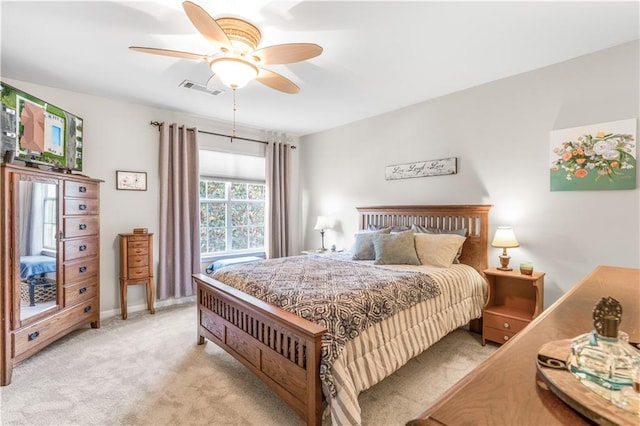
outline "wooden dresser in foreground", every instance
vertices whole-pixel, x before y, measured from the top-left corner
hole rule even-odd
[[[120,273],[121,295],[121,311],[123,319],[127,320],[127,290],[129,285],[146,285],[147,304],[149,312],[154,315],[155,311],[154,305],[155,297],[155,287],[153,275],[153,233],[124,233],[119,235],[120,239]]]
[[[536,361],[539,348],[547,342],[575,337],[593,329],[592,311],[594,306],[602,297],[610,296],[622,303],[623,311],[620,329],[628,333],[630,342],[640,343],[640,270],[606,266],[600,266],[582,280],[502,347],[448,391],[408,425],[458,425],[462,424],[485,425],[589,425],[593,423],[565,404],[543,385],[536,372]]]

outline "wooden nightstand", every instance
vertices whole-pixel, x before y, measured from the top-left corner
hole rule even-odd
[[[519,270],[509,271],[502,271],[495,268],[488,268],[484,273],[488,282],[488,301],[484,309],[483,317],[482,344],[484,345],[487,340],[503,344],[525,327],[528,323],[542,312],[544,297],[544,272],[535,272],[531,275],[521,274]]]

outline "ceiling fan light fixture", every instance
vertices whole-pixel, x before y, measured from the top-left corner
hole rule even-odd
[[[221,57],[213,59],[210,63],[211,70],[218,75],[222,83],[233,89],[243,88],[250,81],[256,78],[258,74],[258,68],[253,64],[243,59],[232,57]]]
[[[261,32],[256,26],[245,20],[232,17],[223,17],[215,19],[216,22],[227,36],[232,47],[241,54],[247,54],[255,50],[261,39]]]

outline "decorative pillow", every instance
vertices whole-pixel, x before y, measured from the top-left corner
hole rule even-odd
[[[415,241],[416,252],[421,264],[449,268],[453,263],[459,250],[466,239],[466,237],[454,234],[440,234],[416,233],[414,237]]]
[[[416,233],[442,234],[452,234],[459,235],[465,237],[467,236],[467,229],[463,228],[451,230],[443,229],[438,228],[426,227],[420,225],[412,224],[412,230]],[[463,247],[461,245],[457,253],[453,263],[460,263],[459,261],[460,255],[461,257]]]
[[[420,225],[412,224],[412,230],[416,233],[442,234],[454,234],[466,237],[467,233],[467,229],[465,228],[456,229],[452,230],[429,227],[425,227]]]
[[[396,233],[403,232],[411,230],[411,227],[407,226],[392,226],[390,229],[392,233]],[[384,229],[387,227],[380,225],[369,224],[367,228],[368,231],[373,231],[377,230]]]
[[[419,265],[420,263],[416,251],[413,231],[406,231],[404,232],[387,234],[378,234],[373,236],[373,243],[375,251],[375,259],[374,264],[400,264]]]
[[[390,228],[385,228],[380,230],[374,231],[364,231],[357,233],[354,244],[352,250],[353,255],[352,260],[375,260],[375,252],[373,244],[373,236],[379,234],[390,234]]]

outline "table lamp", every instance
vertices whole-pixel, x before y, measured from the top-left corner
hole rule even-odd
[[[499,256],[501,266],[496,269],[505,271],[509,271],[513,270],[509,266],[510,255],[509,257],[507,253],[507,248],[512,248],[519,247],[519,244],[511,227],[509,226],[498,226],[491,245],[498,248],[503,248],[502,255]]]
[[[314,230],[320,230],[322,242],[322,246],[321,247],[318,251],[322,251],[323,252],[327,250],[324,245],[324,234],[326,229],[331,229],[333,225],[332,221],[329,217],[323,216],[318,216],[317,221],[314,227]]]

